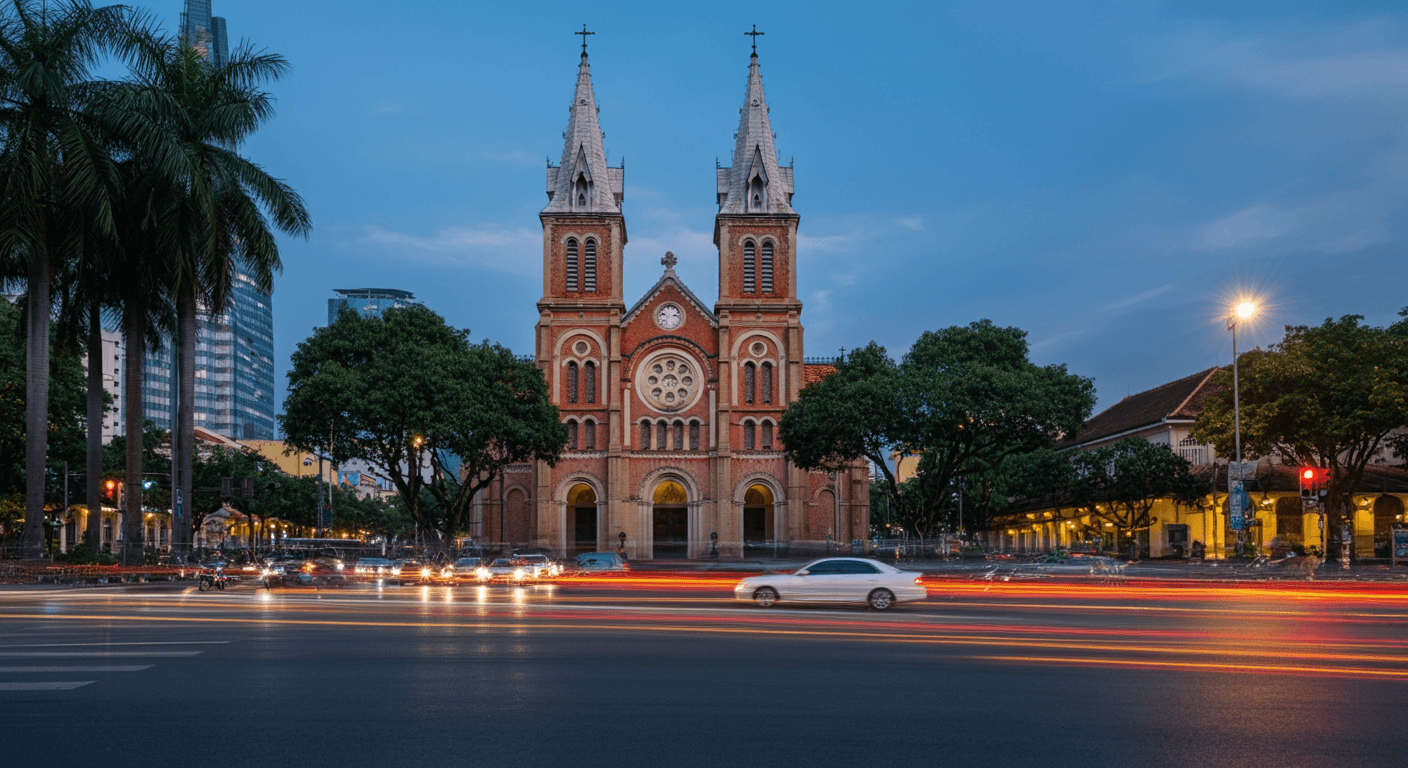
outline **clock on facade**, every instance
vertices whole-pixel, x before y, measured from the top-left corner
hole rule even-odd
[[[672,330],[680,326],[683,319],[683,315],[682,311],[679,307],[672,304],[667,304],[660,307],[656,314],[656,322],[663,330]]]

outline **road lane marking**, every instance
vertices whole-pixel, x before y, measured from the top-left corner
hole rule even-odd
[[[97,681],[78,681],[76,682],[0,682],[0,691],[36,691],[71,690],[93,683]]]
[[[25,651],[21,652],[8,651],[0,653],[0,657],[64,657],[68,658],[77,657],[188,657],[198,655],[203,651],[101,651],[87,652]]]
[[[173,645],[227,644],[231,641],[152,641],[148,642],[110,642],[88,643],[40,643],[0,645],[0,648],[21,648],[64,647],[128,646]]]
[[[0,674],[15,673],[26,673],[105,672],[133,672],[145,670],[150,668],[154,665],[115,665],[113,666],[74,666],[70,667],[56,666],[0,666]]]

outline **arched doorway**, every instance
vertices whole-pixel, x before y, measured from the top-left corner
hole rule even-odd
[[[656,487],[653,496],[653,539],[652,554],[654,558],[683,558],[688,556],[688,497],[684,488],[679,482],[672,480],[665,480]]]
[[[1405,522],[1403,502],[1396,497],[1385,494],[1375,499],[1373,506],[1374,536],[1374,557],[1387,558],[1391,556],[1391,532],[1394,525]]]
[[[567,498],[566,517],[566,528],[568,535],[567,547],[571,555],[597,550],[598,539],[598,527],[597,499],[594,489],[586,484],[577,484],[570,489]]]
[[[1278,497],[1274,504],[1274,510],[1276,521],[1276,538],[1283,549],[1295,550],[1304,545],[1304,512],[1301,498],[1297,496]]]
[[[745,491],[743,510],[743,524],[744,556],[761,556],[769,550],[775,537],[774,506],[774,495],[768,486],[761,484],[754,484]]]

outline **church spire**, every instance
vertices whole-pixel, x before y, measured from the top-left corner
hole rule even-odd
[[[722,213],[793,213],[790,203],[793,192],[791,167],[779,167],[764,92],[756,47],[756,35],[763,35],[755,30],[745,34],[754,36],[754,50],[750,59],[748,83],[739,123],[731,168],[720,168],[718,172],[718,201]]]
[[[594,95],[585,43],[587,32],[583,27],[583,50],[581,54],[577,83],[570,111],[563,152],[559,166],[548,166],[547,189],[549,200],[544,212],[576,212],[619,213],[623,194],[624,165],[619,168],[608,168]]]

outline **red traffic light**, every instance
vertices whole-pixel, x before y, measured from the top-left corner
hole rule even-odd
[[[108,496],[112,497],[116,487],[116,483],[113,479],[106,480],[105,486]]]
[[[1306,481],[1312,481],[1315,477],[1315,469],[1311,468],[1306,468],[1302,470],[1301,475],[1302,479]]]

